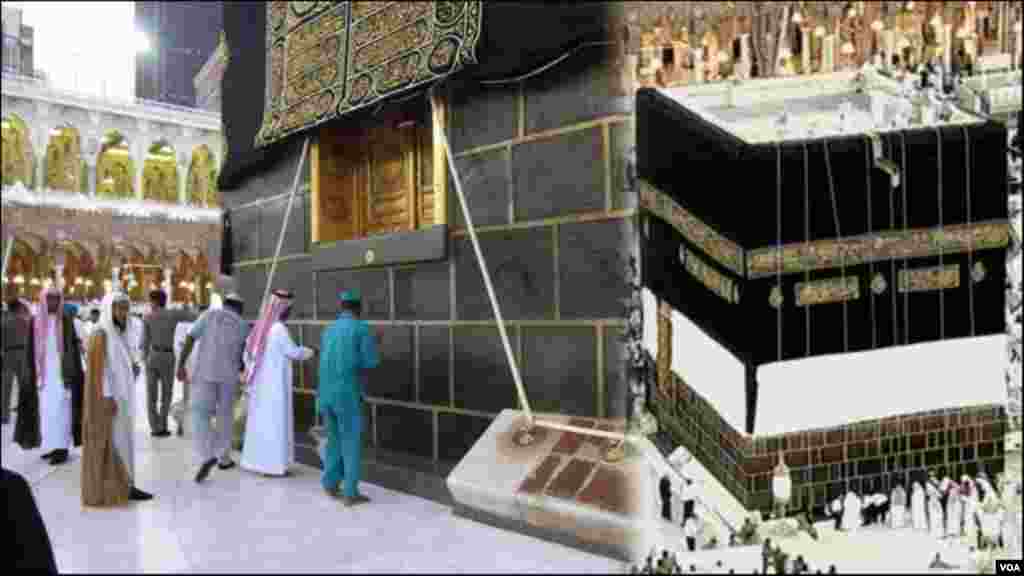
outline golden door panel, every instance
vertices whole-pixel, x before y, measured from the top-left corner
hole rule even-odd
[[[350,130],[330,130],[326,129],[321,131],[321,140],[318,150],[321,161],[317,163],[319,172],[318,179],[317,212],[314,216],[318,221],[318,241],[329,242],[353,239],[359,237],[360,219],[360,211],[356,209],[359,198],[365,195],[366,181],[362,147],[357,132]]]
[[[388,124],[374,129],[370,143],[371,181],[366,234],[372,235],[412,229],[412,218],[415,199],[413,161],[415,156],[414,127],[395,128]]]

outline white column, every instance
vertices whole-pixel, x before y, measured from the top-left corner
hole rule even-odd
[[[942,30],[943,62],[943,68],[946,73],[950,73],[952,69],[952,41],[953,37],[952,26],[951,24],[945,24]]]
[[[120,276],[121,269],[119,265],[112,268],[111,285],[111,291],[120,290],[121,287]]]
[[[56,264],[55,267],[55,276],[56,276],[54,284],[59,291],[63,293],[65,286],[64,272],[65,266],[62,264]]]
[[[704,83],[705,75],[705,64],[703,60],[703,51],[697,48],[694,52],[694,83],[700,84]]]
[[[35,190],[43,190],[46,186],[46,172],[45,168],[46,160],[46,145],[45,143],[37,148],[36,153],[37,162],[35,168]],[[46,129],[47,138],[48,136],[48,129]]]
[[[1019,20],[1015,25],[1015,46],[1012,67],[1016,69],[1020,66],[1020,60],[1022,56],[1022,36],[1021,23]]]
[[[135,195],[136,199],[143,199],[143,174],[146,156],[146,145],[136,141],[131,144],[133,162],[136,173],[133,175],[135,187]]]
[[[183,164],[179,163],[177,170],[177,198],[178,204],[188,204],[187,192],[188,167],[187,163]]]
[[[169,268],[165,268],[163,271],[163,289],[167,297],[167,305],[169,308],[172,302],[173,288],[173,270]]]
[[[885,57],[884,67],[889,70],[892,66],[892,58],[896,49],[896,42],[895,31],[887,29],[883,31],[883,42]]]
[[[811,71],[811,29],[804,27],[801,30],[801,43],[802,51],[801,55],[802,59],[802,69],[804,74],[809,74]]]
[[[831,73],[835,71],[835,35],[828,35],[823,38],[823,47],[822,72],[827,73]]]

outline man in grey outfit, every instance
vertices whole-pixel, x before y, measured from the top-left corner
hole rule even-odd
[[[174,341],[175,329],[180,322],[194,322],[193,318],[187,312],[167,310],[167,296],[162,290],[156,290],[150,293],[151,313],[145,320],[142,347],[146,367],[147,385],[147,401],[150,429],[153,437],[161,438],[170,436],[168,425],[168,418],[173,396],[175,373],[174,358]],[[179,437],[184,432],[179,426]]]
[[[222,470],[234,468],[235,464],[231,459],[234,412],[242,372],[245,347],[249,329],[242,317],[245,304],[238,294],[232,293],[225,297],[223,309],[211,309],[204,313],[189,331],[178,365],[177,377],[191,387],[191,404],[195,452],[201,465],[195,479],[198,484],[205,481],[215,464]],[[200,342],[195,372],[192,377],[195,385],[191,385],[186,367],[196,341]],[[216,417],[217,430],[211,430],[211,420]]]

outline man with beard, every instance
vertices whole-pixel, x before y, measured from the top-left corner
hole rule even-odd
[[[82,389],[84,377],[80,346],[71,317],[64,312],[62,293],[57,288],[47,288],[41,294],[39,307],[33,323],[30,341],[34,372],[33,378],[19,386],[20,405],[14,440],[25,450],[41,447],[44,453],[43,458],[55,466],[67,463],[71,446],[81,446],[81,425]]]
[[[105,298],[101,313],[101,321],[92,336],[89,349],[87,388],[85,396],[84,446],[82,472],[82,501],[85,506],[104,507],[120,505],[128,501],[149,501],[153,496],[135,488],[134,445],[134,385],[140,368],[133,362],[127,333],[130,302],[125,294],[116,291]]]

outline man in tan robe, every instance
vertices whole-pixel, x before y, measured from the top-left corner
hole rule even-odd
[[[134,386],[139,370],[138,365],[133,364],[127,331],[130,302],[124,293],[116,292],[107,296],[103,303],[100,322],[90,341],[84,408],[84,436],[82,478],[82,501],[85,506],[105,507],[121,505],[129,501],[150,501],[153,496],[135,488],[134,451]]]

